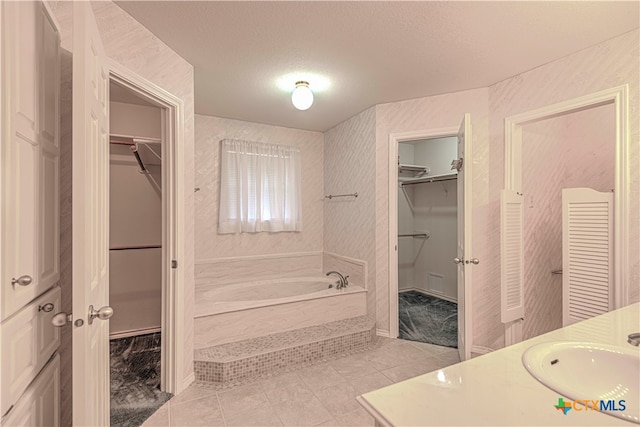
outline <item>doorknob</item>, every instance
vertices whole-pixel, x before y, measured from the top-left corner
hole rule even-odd
[[[88,322],[90,326],[93,322],[93,318],[98,318],[101,320],[106,320],[110,318],[113,314],[113,309],[109,306],[105,306],[97,310],[94,309],[93,305],[90,305],[89,308]]]
[[[461,258],[455,257],[457,258],[453,258],[455,259],[453,260],[455,264],[460,264],[464,262],[464,260],[465,259]]]
[[[12,286],[16,287],[14,286],[17,284],[21,286],[26,286],[30,285],[33,281],[32,277],[28,275],[22,275],[16,279],[12,278],[11,282]]]
[[[476,258],[474,258],[470,260],[466,260],[465,263],[468,264],[475,264],[475,265],[479,264],[479,260]]]
[[[52,317],[52,324],[57,327],[61,327],[66,325],[67,323],[72,321],[72,314],[68,314],[64,312],[59,312]]]

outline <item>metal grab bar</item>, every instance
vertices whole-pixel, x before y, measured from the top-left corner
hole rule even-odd
[[[325,198],[330,199],[340,197],[352,197],[357,198],[358,196],[358,192],[350,194],[332,195],[331,194],[326,196],[325,197]]]
[[[428,238],[430,237],[428,233],[414,233],[410,234],[399,234],[398,236],[399,238],[404,237],[423,238],[427,239]]]

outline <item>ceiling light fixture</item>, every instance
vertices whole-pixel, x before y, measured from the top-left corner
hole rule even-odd
[[[311,107],[313,103],[314,98],[313,93],[309,87],[309,83],[305,81],[297,81],[295,84],[295,88],[293,92],[291,97],[293,105],[296,109],[304,111]]]

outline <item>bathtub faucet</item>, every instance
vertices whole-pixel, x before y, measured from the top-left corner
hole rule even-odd
[[[336,282],[336,287],[337,289],[341,289],[346,287],[349,285],[348,278],[350,276],[344,276],[340,273],[336,271],[331,271],[326,273],[326,277],[332,274],[339,276],[339,280],[340,281]]]

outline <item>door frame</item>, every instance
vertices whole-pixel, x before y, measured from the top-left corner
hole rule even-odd
[[[184,324],[185,246],[184,237],[185,233],[184,194],[185,177],[184,164],[184,101],[114,61],[108,60],[109,81],[116,82],[162,109],[162,207],[163,211],[162,230],[162,292],[161,389],[172,394],[177,394],[185,388],[184,367]],[[178,262],[177,268],[171,268],[174,260]]]
[[[629,116],[629,88],[626,84],[515,115],[505,118],[505,189],[522,192],[522,126],[532,123],[606,105],[613,105],[615,109],[615,177],[614,212],[614,309],[628,305],[628,288],[631,278],[630,268],[631,263],[629,245],[630,204],[628,200],[631,188],[630,172],[631,168],[629,155],[630,151]],[[505,346],[522,341],[522,319],[505,324]]]
[[[430,139],[446,137],[458,137],[459,126],[452,127],[424,130],[396,133],[389,133],[389,179],[388,183],[389,199],[389,246],[388,250],[389,278],[389,338],[397,338],[399,333],[398,282],[398,263],[397,256],[398,234],[398,214],[397,210],[398,200],[398,169],[397,160],[399,143],[424,139]],[[468,338],[467,347],[472,349],[472,300],[465,301],[465,319],[469,319],[466,323],[470,330],[465,332]],[[464,177],[469,180],[472,177]]]

